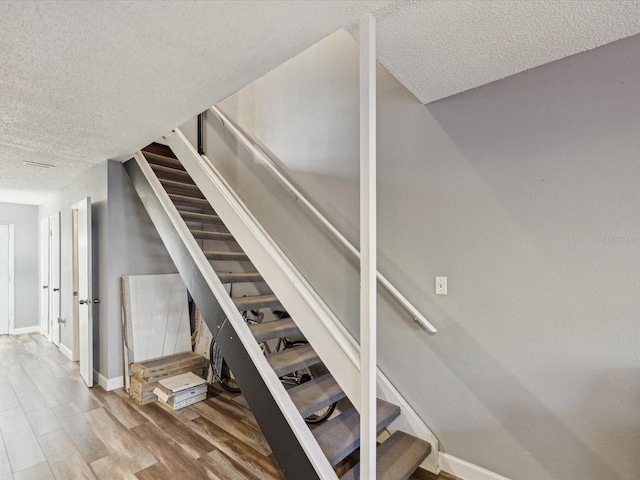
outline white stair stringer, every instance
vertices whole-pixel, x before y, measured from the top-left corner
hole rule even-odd
[[[355,407],[360,407],[360,379],[359,344],[325,303],[239,198],[210,159],[199,154],[179,129],[175,129],[165,140],[217,214],[291,316],[306,338],[310,340],[316,352]],[[401,415],[389,428],[403,430],[429,442],[432,446],[431,453],[421,466],[433,473],[439,473],[438,458],[438,440],[378,367],[377,374],[377,389],[379,397],[401,407]]]
[[[138,152],[134,156],[135,161],[146,179],[184,245],[188,251],[189,256],[193,259],[207,284],[236,333],[252,362],[267,386],[270,394],[275,401],[294,434],[298,442],[306,454],[315,471],[321,479],[338,480],[335,471],[327,459],[282,383],[268,362],[262,350],[256,341],[247,324],[230,296],[176,208],[162,185],[156,176],[142,153]]]

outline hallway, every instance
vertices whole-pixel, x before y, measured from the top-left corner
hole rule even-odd
[[[212,387],[208,401],[174,412],[157,404],[138,406],[121,389],[107,392],[101,387],[86,389],[79,375],[78,364],[70,361],[40,334],[0,336],[0,480],[49,479],[141,479],[279,479],[283,478],[267,444],[241,396],[233,397]]]

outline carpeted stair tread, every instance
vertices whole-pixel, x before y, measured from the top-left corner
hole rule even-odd
[[[248,325],[255,338],[258,343],[273,339],[292,336],[297,336],[301,334],[299,329],[291,318],[284,319]]]
[[[335,466],[339,462],[345,458],[360,446],[360,416],[356,409],[353,407],[334,418],[321,425],[313,431],[313,434],[331,464]],[[376,416],[377,422],[377,426],[376,431],[378,432],[390,424],[400,413],[400,407],[378,399]]]
[[[213,251],[204,251],[205,255],[208,260],[225,261],[249,261],[248,256],[243,252],[235,252]]]
[[[267,355],[266,359],[279,377],[316,364],[321,362],[317,354],[310,345],[303,345],[297,347],[289,348],[273,354]]]
[[[293,402],[296,406],[303,417],[305,418],[318,411],[344,398],[345,394],[331,374],[328,373],[317,378],[313,379],[293,388],[288,391]]]
[[[262,277],[258,272],[238,273],[231,273],[219,272],[217,274],[220,279],[222,283],[230,283],[253,282],[260,282],[264,281]]]
[[[263,308],[281,307],[281,303],[275,295],[271,294],[267,294],[263,295],[249,296],[240,297],[236,297],[232,299],[239,310],[243,311],[250,310],[257,310]]]
[[[197,230],[191,230],[191,234],[192,233],[195,239],[208,240],[231,241],[235,241],[233,235],[227,232],[216,232]]]
[[[209,203],[205,198],[169,193],[168,195],[175,205],[194,207],[197,207],[205,209],[210,209],[212,208]]]
[[[376,452],[377,463],[376,464],[376,480],[407,480],[415,471],[421,463],[429,454],[431,450],[431,445],[427,442],[401,431],[396,431],[386,440],[377,447]],[[360,465],[359,463],[339,478],[341,480],[359,480],[360,474]]]
[[[190,221],[202,223],[207,224],[214,224],[219,225],[224,224],[218,215],[203,213],[192,212],[183,210],[178,210],[178,211],[182,218],[186,221]]]
[[[162,178],[158,178],[160,182],[168,193],[172,193],[185,194],[196,196],[200,198],[204,198],[200,190],[196,185]]]

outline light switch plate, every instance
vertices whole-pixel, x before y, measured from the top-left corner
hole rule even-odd
[[[447,277],[435,277],[435,293],[439,295],[447,295]]]

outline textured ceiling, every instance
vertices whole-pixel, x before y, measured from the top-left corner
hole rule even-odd
[[[387,7],[389,2],[361,1],[330,2],[320,1],[291,2],[287,1],[176,1],[172,2],[98,1],[24,2],[0,1],[0,201],[39,204],[54,190],[61,188],[95,164],[133,152],[342,27],[347,26],[365,12]],[[21,165],[24,160],[56,165],[55,169],[43,170]]]
[[[640,1],[426,1],[422,2],[336,1],[276,1],[70,2],[17,2],[0,0],[0,201],[38,204],[98,162],[129,154],[231,94],[343,26],[357,36],[353,26],[360,15],[372,10],[378,19],[379,60],[419,99],[426,103],[640,32]],[[24,160],[56,165],[48,171],[21,165]]]
[[[432,0],[420,2],[412,2],[400,9],[382,11],[378,15],[378,57],[382,64],[423,103],[429,103],[570,55],[585,51],[640,32],[640,1],[606,0],[573,1],[569,0],[540,0],[465,1]]]

